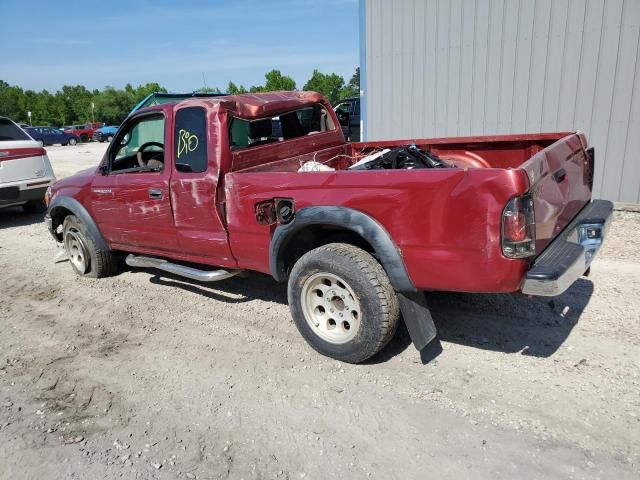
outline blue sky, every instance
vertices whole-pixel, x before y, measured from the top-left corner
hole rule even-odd
[[[349,79],[359,62],[358,29],[358,0],[187,0],[181,1],[119,0],[79,2],[0,0],[0,46],[0,79],[25,88],[55,90],[66,84],[83,84],[89,88],[120,87],[127,83],[138,84],[155,81],[172,91],[191,91],[203,86],[203,71],[207,86],[225,88],[229,80],[246,86],[263,84],[266,71],[275,68],[293,77],[300,89],[315,67],[326,73],[335,72]]]

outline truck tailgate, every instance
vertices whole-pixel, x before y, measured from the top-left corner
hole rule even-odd
[[[536,238],[536,255],[540,254],[551,241],[561,232],[590,200],[591,196],[592,172],[593,166],[585,147],[586,139],[581,133],[575,133],[562,138],[548,147],[538,152],[521,166],[528,174],[534,199]]]

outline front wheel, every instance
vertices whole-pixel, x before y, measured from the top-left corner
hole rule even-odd
[[[400,314],[397,296],[383,268],[370,254],[355,246],[339,243],[332,243],[312,250],[301,257],[293,267],[288,284],[288,299],[293,319],[300,333],[311,346],[321,354],[350,363],[360,363],[378,352],[389,342],[396,330]]]
[[[64,219],[63,226],[63,244],[68,257],[73,269],[78,275],[96,278],[106,277],[115,273],[116,267],[116,260],[112,252],[98,249],[96,240],[93,235],[82,221],[74,215],[69,215]]]
[[[86,135],[81,135],[80,137],[80,141],[83,143],[85,143],[89,142],[89,137]]]

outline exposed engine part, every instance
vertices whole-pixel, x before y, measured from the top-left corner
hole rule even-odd
[[[369,155],[349,168],[353,170],[365,170],[388,169],[394,170],[401,169],[445,168],[455,168],[455,167],[443,161],[437,156],[431,153],[421,150],[414,145],[397,147],[390,149],[384,150],[375,154]]]
[[[126,258],[126,264],[132,267],[149,268],[155,268],[180,276],[203,282],[213,282],[227,279],[239,274],[243,270],[232,270],[230,271],[221,269],[212,271],[198,269],[182,265],[169,262],[163,259],[135,255],[129,254]]]

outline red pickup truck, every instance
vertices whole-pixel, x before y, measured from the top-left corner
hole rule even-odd
[[[96,130],[104,126],[104,123],[100,122],[89,122],[91,123],[80,125],[74,125],[69,127],[64,130],[65,133],[73,134],[79,137],[80,141],[84,143],[91,141]]]
[[[324,97],[312,92],[280,92],[188,100],[140,109],[125,121],[98,166],[56,182],[47,193],[47,225],[77,274],[100,278],[114,273],[121,255],[129,266],[157,269],[204,282],[225,280],[247,269],[270,274],[277,282],[288,282],[288,300],[293,318],[302,336],[320,353],[348,362],[362,362],[383,348],[393,335],[401,314],[416,347],[421,350],[437,335],[422,291],[509,292],[551,296],[560,294],[587,271],[604,238],[612,213],[612,202],[590,199],[595,155],[581,132],[346,143],[336,115]]]

